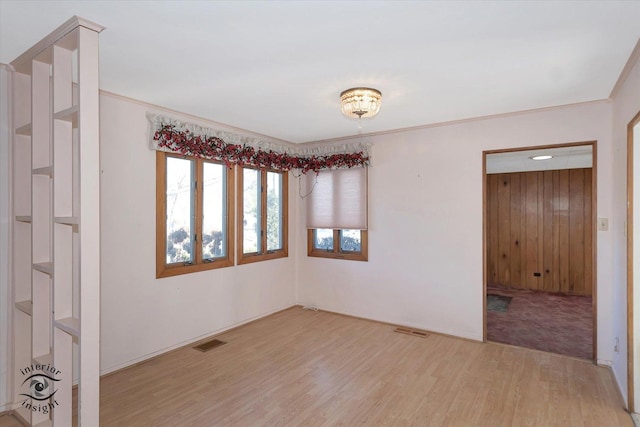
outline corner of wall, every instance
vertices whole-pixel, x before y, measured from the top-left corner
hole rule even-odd
[[[300,202],[297,197],[298,197],[297,191],[289,191],[290,197],[290,206],[293,205],[293,221],[290,221],[290,225],[289,230],[291,231],[292,229],[291,225],[293,225],[293,232],[289,233],[289,242],[295,242],[293,246],[294,256],[294,260],[293,264],[294,270],[293,274],[294,286],[294,303],[299,305],[299,295],[300,261],[302,254],[302,249],[299,245],[300,227],[300,221],[298,220],[300,211]],[[295,176],[291,173],[291,180],[297,180]],[[295,203],[291,204],[291,199],[295,199]],[[290,184],[289,189],[293,188]],[[292,251],[290,250],[290,257]],[[291,215],[291,208],[290,213]]]

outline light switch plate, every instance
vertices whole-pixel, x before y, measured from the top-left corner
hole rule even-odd
[[[598,218],[598,230],[601,231],[608,231],[609,225],[608,218]]]

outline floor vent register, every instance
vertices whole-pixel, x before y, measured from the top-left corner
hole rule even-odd
[[[419,330],[400,327],[397,327],[394,331],[396,332],[410,335],[423,338],[426,338],[430,335],[427,332]]]
[[[206,352],[208,351],[226,344],[226,342],[217,339],[214,339],[207,341],[193,347],[195,349],[202,352]]]

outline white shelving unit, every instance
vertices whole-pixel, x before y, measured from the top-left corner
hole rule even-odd
[[[12,285],[14,298],[14,380],[15,412],[32,426],[70,426],[76,414],[79,425],[94,426],[99,425],[99,315],[100,309],[99,158],[99,97],[98,36],[104,27],[77,17],[73,17],[14,61],[12,106],[14,134],[12,147],[13,241]],[[54,405],[49,411],[29,410],[21,393],[29,392],[21,371],[33,364],[50,365],[58,371],[55,397],[47,401],[25,401],[33,405]],[[78,382],[78,404],[74,415],[72,403],[72,386],[76,373]]]

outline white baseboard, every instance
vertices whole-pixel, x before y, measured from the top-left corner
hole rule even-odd
[[[281,308],[267,312],[228,326],[217,330],[211,331],[201,335],[179,343],[144,355],[127,361],[117,365],[101,369],[100,374],[102,376],[125,368],[155,357],[173,350],[186,346],[212,336],[220,334],[237,327],[284,310],[297,306],[297,304],[292,304]]]
[[[429,327],[428,325],[424,325],[411,322],[395,321],[392,319],[383,319],[372,316],[349,313],[339,310],[335,310],[331,308],[322,307],[318,307],[312,304],[306,305],[308,304],[298,303],[296,304],[305,307],[313,306],[315,309],[327,312],[361,319],[375,322],[417,329],[437,334],[478,342],[483,342],[482,334],[478,335],[477,333],[469,332],[465,332]]]
[[[604,366],[608,367],[613,368],[613,362],[612,360],[602,359],[598,359],[597,361],[597,365],[600,366]]]

